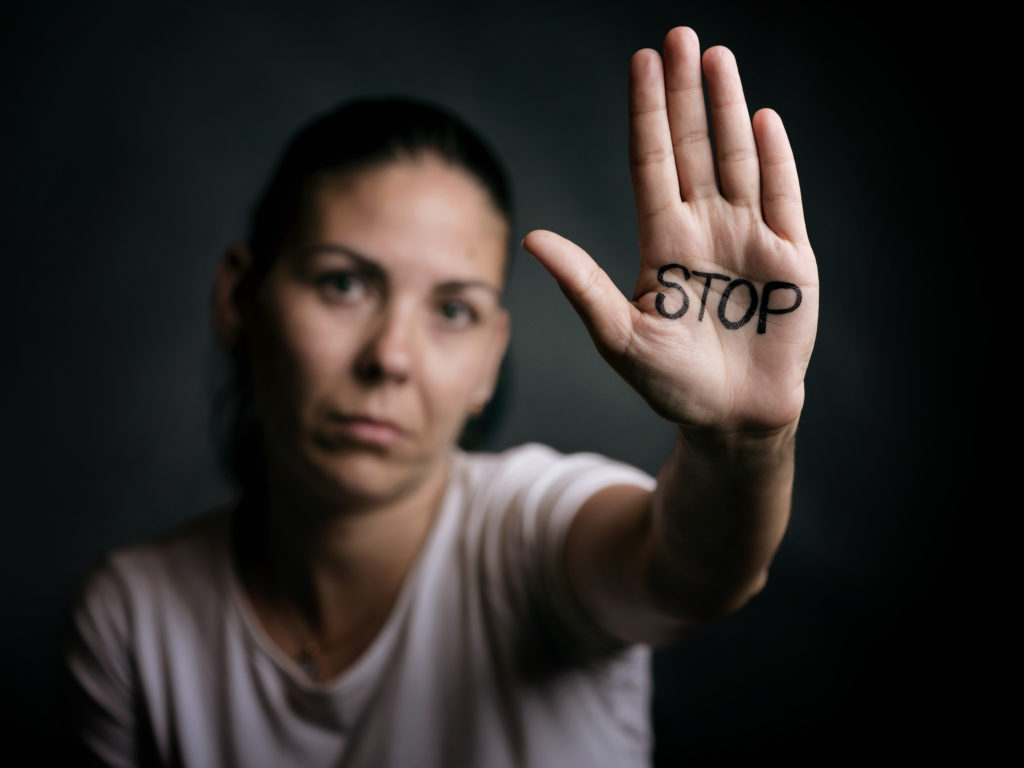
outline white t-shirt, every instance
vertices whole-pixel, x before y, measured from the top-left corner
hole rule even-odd
[[[113,553],[89,578],[76,608],[67,660],[76,692],[75,727],[91,750],[110,765],[259,766],[323,766],[408,768],[537,766],[541,768],[623,768],[650,765],[650,657],[645,646],[622,647],[585,617],[570,591],[562,559],[563,538],[577,509],[599,489],[622,483],[654,488],[650,475],[594,454],[563,455],[541,445],[530,444],[499,454],[455,454],[442,508],[384,626],[361,656],[336,679],[317,684],[271,643],[254,616],[232,566],[229,511],[215,513],[170,536]]]

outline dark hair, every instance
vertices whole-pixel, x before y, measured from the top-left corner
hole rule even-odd
[[[508,221],[510,234],[514,228],[510,187],[501,164],[486,142],[458,117],[437,106],[406,99],[364,99],[345,103],[307,123],[290,141],[251,216],[248,242],[252,263],[235,290],[234,300],[240,304],[253,297],[304,214],[312,191],[327,176],[355,172],[404,158],[431,152],[468,172],[484,186],[495,206]],[[261,494],[265,472],[263,433],[254,403],[246,339],[240,338],[230,352],[229,379],[215,399],[215,423],[218,429],[222,465],[246,497]],[[481,415],[471,420],[459,441],[464,448],[481,444],[501,411],[505,394],[502,374],[494,397]]]

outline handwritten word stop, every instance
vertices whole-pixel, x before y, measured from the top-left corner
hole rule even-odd
[[[795,311],[801,304],[802,294],[798,286],[790,282],[772,281],[765,284],[760,295],[752,282],[742,278],[732,278],[723,274],[691,271],[681,264],[674,263],[663,266],[658,270],[657,277],[660,284],[678,291],[681,298],[681,305],[673,311],[666,309],[667,297],[665,293],[657,293],[655,305],[657,310],[664,318],[677,319],[686,314],[690,305],[690,299],[682,284],[666,278],[666,273],[673,270],[681,271],[684,280],[689,281],[692,277],[704,279],[698,322],[703,320],[712,281],[719,280],[727,282],[719,300],[717,314],[719,320],[725,328],[733,330],[743,327],[757,314],[757,333],[762,334],[766,332],[768,314],[784,314]],[[784,307],[771,307],[769,303],[773,293],[791,290],[794,303]],[[730,320],[729,315],[737,316],[738,310],[729,311],[729,303],[740,288],[742,294],[746,294],[746,307],[737,319]]]

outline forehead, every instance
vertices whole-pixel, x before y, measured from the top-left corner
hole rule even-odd
[[[433,154],[396,160],[344,175],[324,177],[312,191],[301,246],[340,245],[371,258],[396,278],[406,276],[438,282],[469,279],[484,280],[498,288],[502,286],[509,226],[482,184],[466,171]]]

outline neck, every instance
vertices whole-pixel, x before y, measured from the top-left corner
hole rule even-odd
[[[388,500],[342,499],[326,500],[306,491],[279,467],[268,467],[266,497],[239,512],[237,546],[239,571],[254,607],[271,635],[282,645],[289,644],[284,635],[291,634],[294,643],[314,638],[323,646],[336,643],[360,645],[361,639],[372,638],[390,611],[406,575],[419,554],[439,510],[447,483],[449,460],[445,459],[416,486],[400,496]]]

